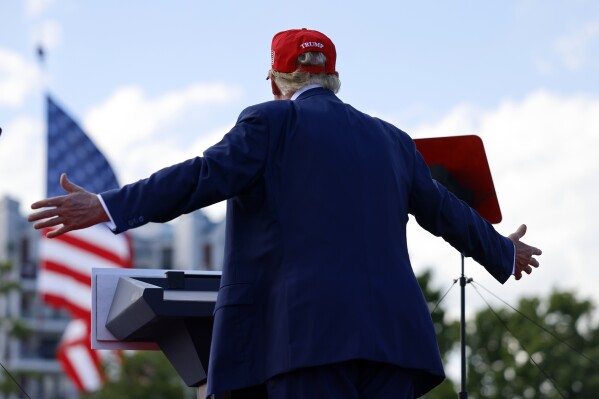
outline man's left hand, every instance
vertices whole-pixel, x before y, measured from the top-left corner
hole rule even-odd
[[[519,240],[525,235],[527,228],[524,224],[518,228],[516,232],[512,233],[508,237],[514,244],[516,252],[515,259],[515,267],[514,271],[515,279],[518,280],[522,278],[522,273],[530,274],[532,271],[532,267],[538,268],[539,264],[538,260],[534,257],[542,254],[541,250],[535,247],[529,245]]]

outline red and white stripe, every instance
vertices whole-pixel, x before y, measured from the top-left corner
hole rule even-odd
[[[88,318],[91,311],[91,268],[116,268],[131,267],[131,245],[127,234],[115,235],[103,225],[98,225],[87,229],[74,231],[58,237],[50,239],[43,234],[39,249],[41,270],[38,279],[38,289],[45,301],[53,306],[68,309],[75,318]]]
[[[57,357],[67,375],[79,390],[88,392],[98,390],[102,385],[104,377],[100,363],[100,359],[97,352],[91,349],[89,336],[90,338],[89,324],[80,319],[75,319],[70,322],[65,331],[62,338],[57,351]]]
[[[74,319],[69,325],[59,346],[58,357],[63,367],[78,389],[82,391],[92,391],[99,388],[103,380],[98,353],[91,349],[89,322],[91,318],[91,268],[117,268],[132,267],[132,254],[130,237],[126,234],[115,235],[102,224],[85,229],[74,231],[52,239],[44,237],[47,231],[42,234],[39,251],[40,261],[40,272],[38,278],[38,290],[46,302],[52,306],[68,310]]]

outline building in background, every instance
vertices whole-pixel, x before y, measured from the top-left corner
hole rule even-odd
[[[59,397],[58,393],[68,391],[67,381],[60,377],[61,369],[55,359],[55,350],[68,321],[66,313],[51,308],[43,303],[36,290],[37,266],[37,247],[38,235],[29,225],[19,211],[19,203],[14,199],[6,197],[0,199],[0,263],[11,268],[2,272],[2,285],[7,288],[0,291],[0,361],[13,375],[31,397]],[[3,369],[0,397],[11,397],[6,393],[19,390]],[[15,323],[22,323],[22,331],[15,331]],[[7,284],[14,284],[15,289],[8,289]]]
[[[224,251],[225,227],[224,221],[217,223],[212,222],[203,212],[194,212],[179,217],[174,225],[173,268],[183,270],[191,269],[200,270],[221,270],[223,261]]]
[[[4,196],[0,201],[0,265],[9,264],[11,269],[1,272],[2,287],[13,283],[14,289],[0,291],[0,361],[14,376],[30,397],[38,399],[51,399],[56,398],[75,399],[80,396],[64,375],[56,359],[56,349],[70,318],[65,312],[52,309],[42,301],[37,292],[38,251],[39,235],[26,220],[26,216],[21,213],[18,200]],[[132,231],[134,251],[134,264],[136,268],[220,270],[223,258],[225,229],[223,221],[214,223],[200,210],[166,224],[149,224]],[[4,371],[0,370],[0,399],[18,398],[16,386]],[[6,394],[5,387],[14,391],[15,395]]]

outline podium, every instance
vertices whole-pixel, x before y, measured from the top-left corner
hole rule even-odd
[[[213,314],[220,282],[221,272],[199,271],[182,271],[143,269],[92,269],[92,349],[116,349],[161,350],[186,384],[191,387],[198,387],[206,382],[213,322]]]
[[[478,212],[484,219],[493,224],[499,223],[502,219],[501,213],[483,143],[479,136],[472,135],[416,139],[414,141],[418,150],[422,155],[431,172],[431,176],[456,196]],[[465,320],[465,286],[473,279],[467,279],[464,273],[464,255],[461,253],[461,274],[460,280],[461,294],[460,341],[461,351],[461,390],[458,395],[459,399],[467,399],[466,380],[466,346],[465,339],[466,335]]]

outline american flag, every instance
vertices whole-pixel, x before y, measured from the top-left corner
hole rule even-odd
[[[101,387],[102,377],[98,355],[90,348],[91,290],[91,268],[113,268],[132,267],[132,253],[130,239],[126,234],[115,235],[104,226],[95,226],[89,228],[68,233],[53,239],[47,239],[43,233],[40,245],[40,271],[38,279],[38,289],[44,300],[52,306],[65,309],[70,312],[73,320],[66,330],[58,349],[58,357],[66,373],[80,391],[92,391]],[[66,194],[59,184],[60,174],[65,172],[73,182],[91,192],[96,193],[119,187],[117,180],[107,160],[85,133],[71,117],[61,109],[51,97],[47,95],[47,198]]]

